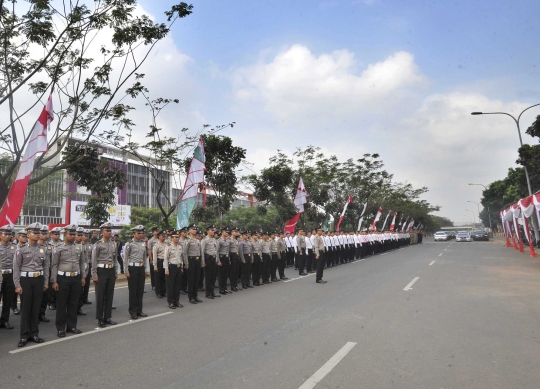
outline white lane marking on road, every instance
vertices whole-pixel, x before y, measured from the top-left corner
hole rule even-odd
[[[431,266],[437,261],[434,260],[428,265]]]
[[[439,256],[442,256],[442,253],[440,253]]]
[[[315,273],[312,273],[305,276],[302,276],[298,277],[283,281],[284,283],[291,282],[296,280],[305,278],[311,276],[315,275]]]
[[[344,358],[357,343],[353,342],[348,342],[333,356],[316,372],[306,381],[301,385],[299,389],[312,389]]]
[[[357,263],[361,263],[360,262],[365,260],[368,258],[362,258],[364,259],[360,259],[353,262],[353,264]]]
[[[68,336],[51,341],[46,342],[10,351],[9,352],[10,354],[14,354],[25,351],[65,341],[71,340],[88,335],[109,330],[128,325],[137,323],[167,315],[174,313],[172,311],[163,313],[136,320],[131,320],[127,322],[107,327],[100,329],[89,331],[78,335]]]
[[[115,290],[118,289],[128,288],[128,286],[122,286],[118,287],[115,287]],[[93,291],[89,291],[89,295],[91,293],[95,293],[95,290],[91,290]],[[152,283],[148,282],[150,283],[145,283],[145,285],[149,285]],[[4,303],[0,303],[0,306],[4,305],[2,304]]]
[[[402,290],[407,291],[412,289],[412,287],[419,278],[420,277],[416,277]]]

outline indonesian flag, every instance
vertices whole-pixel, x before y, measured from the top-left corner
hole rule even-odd
[[[341,224],[348,206],[348,204],[352,202],[352,197],[350,194],[346,202],[342,213],[340,216],[338,223],[336,227],[336,231],[339,231],[340,224]]]
[[[407,215],[407,219],[406,217],[405,221],[402,226],[402,232],[406,232],[405,231],[409,218]]]
[[[397,214],[397,212],[394,212],[393,218],[391,223],[390,230],[390,231],[394,231],[396,218]]]
[[[295,216],[287,221],[284,229],[284,233],[291,232],[289,233],[293,233],[294,232],[300,216],[301,212],[298,212]]]
[[[307,195],[305,187],[302,178],[300,178],[296,194],[294,200],[294,204],[296,205],[298,212],[304,212],[304,206],[307,202]]]
[[[54,119],[54,115],[52,101],[52,96],[53,90],[51,90],[48,100],[32,130],[27,146],[21,161],[17,175],[11,187],[1,212],[0,217],[0,225],[4,225],[8,223],[12,225],[16,223],[21,211],[28,184],[29,179],[34,169],[35,158],[38,153],[44,153],[48,151],[47,134],[50,124]]]
[[[407,229],[407,230],[412,231],[412,229],[414,225],[415,221],[414,223],[414,219],[411,219],[411,221],[408,226]]]
[[[378,221],[379,221],[382,214],[382,207],[379,207],[379,208],[374,220],[370,229],[372,230],[376,230],[376,225]]]

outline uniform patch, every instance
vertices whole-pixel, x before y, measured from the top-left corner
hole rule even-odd
[[[44,250],[42,249],[40,249],[40,253],[44,253]]]
[[[20,254],[20,250],[17,250],[16,253],[16,255],[19,255]]]
[[[12,251],[13,250],[15,249],[15,246],[12,246],[10,247]]]

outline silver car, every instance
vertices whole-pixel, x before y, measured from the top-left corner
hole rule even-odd
[[[439,231],[434,234],[434,240],[437,241],[447,241],[448,239],[448,234],[442,231]]]
[[[470,242],[472,241],[471,237],[469,233],[465,231],[460,231],[456,236],[456,242]]]

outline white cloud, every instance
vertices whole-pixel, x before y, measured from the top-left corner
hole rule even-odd
[[[470,116],[473,111],[498,111],[518,113],[527,106],[525,102],[506,102],[493,99],[482,93],[456,92],[434,93],[409,52],[397,52],[360,70],[354,54],[345,49],[315,56],[306,46],[295,45],[271,57],[264,56],[255,64],[232,70],[233,110],[237,124],[235,141],[248,149],[248,158],[256,168],[264,166],[277,149],[292,150],[312,144],[343,159],[360,157],[365,153],[379,153],[389,172],[394,173],[396,180],[410,182],[417,187],[428,186],[429,192],[423,197],[432,204],[442,206],[440,214],[456,221],[467,220],[465,208],[477,207],[466,200],[479,201],[482,188],[468,186],[469,182],[487,184],[505,176],[508,168],[514,166],[519,144],[514,123],[510,118],[502,116]],[[522,117],[522,128],[532,122],[533,113]]]
[[[411,54],[403,51],[395,53],[384,60],[371,65],[361,72],[357,70],[358,64],[353,53],[347,50],[335,51],[329,54],[314,55],[306,46],[295,45],[281,52],[269,63],[260,62],[252,66],[234,70],[234,91],[237,101],[243,105],[258,101],[262,103],[266,111],[271,113],[283,121],[294,120],[295,116],[316,114],[333,118],[354,113],[381,111],[386,107],[396,104],[406,97],[408,88],[426,85],[426,79],[419,71]]]

